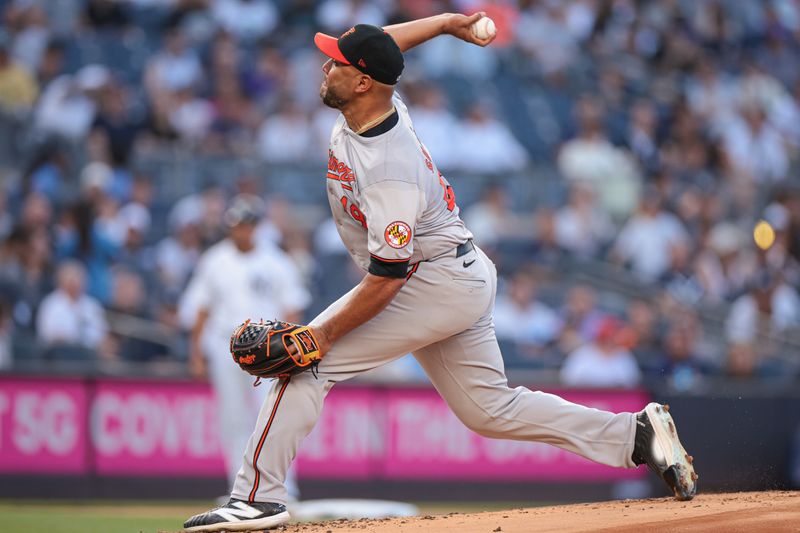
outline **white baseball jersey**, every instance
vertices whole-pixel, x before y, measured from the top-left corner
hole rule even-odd
[[[267,319],[280,318],[289,313],[301,310],[309,304],[310,296],[302,283],[297,269],[285,253],[276,247],[261,245],[246,253],[241,253],[228,238],[208,249],[200,260],[194,275],[181,301],[180,316],[185,326],[192,326],[199,310],[205,308],[210,312],[206,330],[208,334],[229,337],[235,327],[247,319]]]
[[[404,276],[406,264],[434,258],[449,252],[472,237],[461,220],[452,187],[438,170],[425,147],[415,134],[407,109],[396,93],[393,99],[400,122],[387,132],[373,137],[360,136],[350,129],[341,114],[337,120],[331,136],[327,174],[327,193],[340,236],[356,263],[363,269],[379,275]]]

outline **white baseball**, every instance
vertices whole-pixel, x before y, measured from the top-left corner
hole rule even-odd
[[[496,35],[496,29],[495,24],[491,18],[487,17],[482,17],[471,26],[471,29],[474,36],[479,39],[486,39]]]

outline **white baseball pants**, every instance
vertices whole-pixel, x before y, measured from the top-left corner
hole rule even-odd
[[[497,277],[493,264],[478,247],[458,259],[454,252],[431,261],[421,262],[391,303],[378,315],[340,339],[322,359],[318,380],[309,372],[284,380],[271,380],[269,393],[262,406],[255,429],[248,442],[243,464],[235,481],[232,496],[243,500],[286,503],[284,480],[299,444],[317,422],[326,394],[334,384],[412,352],[426,372],[434,386],[460,420],[473,431],[487,437],[549,443],[602,464],[620,467],[634,467],[631,457],[635,432],[635,415],[631,413],[614,414],[568,402],[557,396],[521,388],[508,388],[502,356],[495,338],[492,317]],[[345,304],[351,296],[349,292],[335,302],[310,324],[318,322]]]

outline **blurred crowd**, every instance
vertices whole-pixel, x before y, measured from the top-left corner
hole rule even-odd
[[[317,220],[327,205],[298,206],[269,187],[286,167],[321,175],[335,112],[322,106],[318,95],[322,57],[311,44],[314,31],[338,34],[357,22],[385,25],[448,11],[487,11],[499,28],[498,40],[485,50],[445,37],[410,52],[398,90],[409,107],[417,132],[459,195],[461,211],[478,244],[496,259],[502,279],[494,320],[509,368],[556,369],[565,385],[634,387],[648,378],[668,381],[681,390],[695,390],[713,376],[793,378],[800,368],[800,184],[797,174],[800,139],[800,0],[524,0],[374,0],[0,0],[3,20],[0,47],[0,368],[26,358],[150,361],[185,359],[185,334],[175,308],[202,252],[225,236],[223,212],[235,193],[264,195],[270,207],[258,238],[287,250],[315,298],[307,318],[357,281],[329,221]],[[228,158],[256,163],[230,180],[196,178],[192,194],[169,198],[162,194],[172,167],[142,165],[150,156],[181,153],[200,161]],[[753,226],[761,219],[767,222],[764,250],[753,244]],[[520,179],[538,183],[536,196],[522,195],[511,186]],[[566,264],[584,274],[579,284],[564,274]]]

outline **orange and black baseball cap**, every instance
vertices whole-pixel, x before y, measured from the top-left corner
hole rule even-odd
[[[338,39],[322,33],[317,33],[314,38],[315,45],[327,56],[339,62],[350,65],[379,82],[390,85],[395,85],[399,79],[404,67],[403,54],[394,39],[380,27],[363,24],[359,24],[344,32]]]

